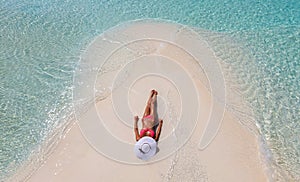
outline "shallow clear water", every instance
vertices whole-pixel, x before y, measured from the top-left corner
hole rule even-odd
[[[300,132],[299,118],[300,108],[300,89],[299,91],[300,69],[300,27],[281,27],[277,28],[267,29],[262,32],[250,31],[245,31],[235,32],[228,34],[216,34],[206,33],[203,35],[209,43],[217,55],[226,66],[224,72],[230,73],[230,77],[233,77],[234,82],[229,81],[228,86],[234,88],[238,87],[240,92],[254,111],[254,119],[262,136],[262,144],[266,145],[263,152],[269,165],[273,178],[280,181],[285,180],[299,180],[299,175],[300,163],[299,159],[300,153],[300,144],[299,140]],[[244,121],[246,125],[248,121]]]
[[[274,178],[281,179],[287,177],[300,180],[300,156],[300,117],[300,83],[300,1],[294,0],[286,1],[282,0],[264,1],[212,1],[208,0],[196,1],[175,1],[171,2],[159,1],[117,1],[101,2],[92,0],[88,1],[13,0],[9,1],[0,0],[0,104],[0,177],[1,181],[7,176],[12,175],[21,164],[35,151],[40,151],[40,144],[44,142],[54,130],[66,124],[66,120],[72,114],[72,99],[73,73],[82,53],[93,38],[112,26],[128,20],[148,18],[157,18],[170,20],[187,25],[196,29],[203,29],[208,30],[208,34],[202,34],[221,61],[227,64],[237,79],[238,86],[243,90],[243,94],[255,111],[255,120],[259,126],[270,157],[270,163],[276,172]]]

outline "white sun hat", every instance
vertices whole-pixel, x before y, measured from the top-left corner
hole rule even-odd
[[[156,153],[157,148],[157,144],[155,140],[152,138],[147,136],[143,136],[135,145],[135,146],[134,150],[137,157],[143,160],[147,160],[154,156]]]

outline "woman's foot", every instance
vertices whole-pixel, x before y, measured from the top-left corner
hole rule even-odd
[[[151,90],[150,94],[151,96],[149,97],[151,97],[157,92],[154,90],[155,89]]]

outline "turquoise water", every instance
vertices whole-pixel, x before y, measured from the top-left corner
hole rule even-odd
[[[202,34],[221,61],[229,65],[237,79],[237,84],[243,91],[242,93],[254,110],[255,114],[255,121],[259,127],[270,167],[275,180],[291,179],[295,181],[300,180],[300,82],[300,1],[292,0],[254,1],[250,0],[240,1],[209,0],[193,1],[121,1],[66,1],[34,0],[10,1],[0,0],[0,101],[0,181],[14,174],[21,165],[25,163],[30,155],[42,152],[41,144],[49,143],[49,138],[53,137],[53,132],[64,127],[72,114],[72,99],[73,77],[74,71],[82,53],[93,39],[107,29],[125,21],[147,18],[156,18],[169,20],[187,25],[195,29],[208,30],[208,34]],[[38,163],[40,159],[31,159]]]

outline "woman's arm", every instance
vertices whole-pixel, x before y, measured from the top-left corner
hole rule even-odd
[[[137,142],[140,138],[139,131],[138,130],[138,126],[137,121],[138,123],[139,118],[140,117],[136,116],[134,118],[134,131],[136,139]]]
[[[157,143],[158,141],[160,136],[161,130],[163,124],[163,120],[160,120],[159,124],[156,131],[156,134],[155,139]]]

